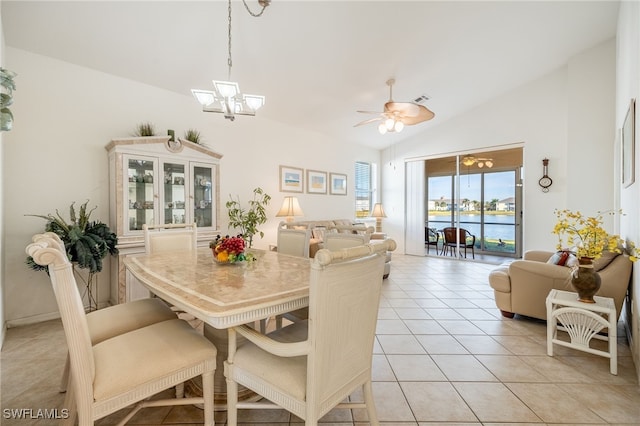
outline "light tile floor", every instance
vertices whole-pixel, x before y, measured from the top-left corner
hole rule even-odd
[[[567,425],[640,424],[640,391],[626,338],[620,337],[618,343],[618,376],[610,375],[608,359],[556,346],[554,358],[546,355],[546,327],[544,322],[520,317],[509,319],[502,318],[495,306],[487,277],[494,265],[434,257],[421,257],[394,255],[391,276],[384,282],[374,354],[374,391],[379,419],[387,425],[516,425],[520,424]],[[1,356],[1,424],[24,426],[56,424],[50,419],[7,419],[7,409],[50,409],[62,407],[63,397],[58,390],[65,354],[64,335],[59,320],[42,323],[8,330]],[[136,424],[181,426],[202,423],[202,411],[194,407],[144,409],[131,422]],[[281,425],[301,423],[300,419],[279,410],[239,412],[242,424]],[[361,410],[336,409],[323,418],[321,422],[345,425],[367,423],[366,414]],[[99,425],[114,424],[123,414],[117,413],[100,421]],[[227,414],[222,410],[216,414],[216,423],[225,424]]]

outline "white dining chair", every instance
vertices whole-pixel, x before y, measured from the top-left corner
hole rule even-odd
[[[143,227],[146,254],[148,254],[172,251],[194,251],[197,247],[197,226],[195,222],[190,224],[172,224],[150,225],[144,224]]]
[[[304,420],[306,425],[315,425],[319,419],[336,406],[347,408],[367,408],[369,424],[378,425],[371,383],[372,358],[386,250],[395,250],[396,243],[390,239],[381,244],[360,246],[333,252],[325,249],[319,250],[312,261],[309,288],[309,319],[287,326],[265,335],[248,326],[233,327],[229,331],[229,356],[224,365],[227,388],[228,425],[237,426],[237,385],[244,385],[269,401],[250,404],[246,408],[282,407]],[[364,401],[343,403],[358,387],[363,389]],[[248,339],[240,345],[236,344],[238,335]]]
[[[150,225],[144,224],[143,228],[146,254],[150,254],[177,251],[188,252],[197,250],[197,226],[195,222],[190,224],[172,224]],[[172,307],[172,310],[183,319],[190,321],[195,321],[195,317]]]
[[[171,405],[204,404],[204,425],[214,426],[214,390],[213,377],[215,372],[217,351],[215,346],[184,321],[176,318],[154,324],[112,337],[94,345],[91,340],[87,318],[70,262],[63,245],[49,236],[37,235],[26,250],[38,265],[47,266],[52,286],[60,313],[70,356],[70,383],[63,406],[69,409],[69,416],[61,420],[62,426],[73,425],[77,417],[79,426],[91,426],[97,420],[135,403],[131,412],[120,421],[119,425],[126,424],[141,408]],[[157,400],[147,400],[147,398],[196,376],[202,376],[204,395],[200,398],[176,398]]]
[[[280,227],[279,226],[277,236],[277,249],[278,253],[308,258],[309,256],[309,249],[311,234],[311,229],[288,229]]]
[[[336,232],[325,232],[323,240],[322,247],[331,251],[336,251],[346,248],[360,246],[369,243],[370,235],[366,234],[356,234]],[[308,309],[307,307],[283,314],[281,318],[277,318],[276,328],[280,328],[282,325],[282,317],[292,322],[304,320],[308,318]]]
[[[112,337],[150,325],[172,319],[176,319],[177,315],[161,299],[142,299],[134,301],[107,307],[86,314],[89,334],[92,346]],[[34,241],[44,238],[61,251],[66,252],[64,244],[57,234],[50,232],[34,236]],[[60,384],[60,392],[66,392],[69,379],[70,359],[68,354],[67,356]]]

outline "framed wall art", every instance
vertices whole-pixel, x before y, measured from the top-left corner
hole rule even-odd
[[[621,131],[622,147],[622,183],[625,188],[633,184],[635,180],[635,99],[632,99],[628,108]]]
[[[280,192],[295,192],[300,193],[304,192],[304,188],[303,169],[281,165],[279,169],[280,171]]]
[[[347,175],[345,174],[334,173],[330,173],[330,194],[335,195],[347,195]]]
[[[306,178],[307,182],[307,193],[312,194],[327,194],[327,174],[326,172],[311,170],[307,170],[307,174]]]

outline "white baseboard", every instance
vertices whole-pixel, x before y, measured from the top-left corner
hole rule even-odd
[[[22,326],[38,323],[60,318],[60,315],[58,311],[54,312],[16,319],[6,321],[5,329]],[[111,305],[109,301],[99,303],[99,309],[106,307]],[[4,337],[4,330],[3,332],[3,339]]]
[[[7,328],[11,328],[33,324],[50,320],[60,318],[60,315],[58,311],[54,312],[16,319],[8,320],[6,324]]]

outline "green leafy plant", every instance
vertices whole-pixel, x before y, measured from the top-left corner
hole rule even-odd
[[[87,278],[80,277],[86,286],[86,293],[88,301],[88,311],[97,310],[97,302],[93,295],[93,291],[95,274],[101,271],[103,267],[103,259],[109,254],[114,255],[118,254],[116,234],[110,231],[107,225],[99,221],[90,221],[91,214],[97,207],[87,210],[88,199],[79,209],[76,216],[75,202],[71,203],[69,210],[70,222],[66,221],[57,210],[55,215],[51,214],[43,215],[27,215],[46,219],[45,232],[52,232],[58,235],[63,242],[70,261],[80,268],[89,270]],[[48,272],[48,268],[38,265],[30,255],[25,262],[32,270],[44,270]]]
[[[142,137],[149,136],[155,136],[155,129],[153,124],[149,122],[144,122],[146,123],[141,123],[137,125],[136,130],[134,134],[134,136]]]
[[[198,144],[200,144],[201,140],[201,135],[199,131],[195,129],[188,129],[185,133],[185,139],[191,142]]]
[[[259,187],[253,190],[253,199],[248,202],[249,208],[242,208],[239,197],[235,200],[230,194],[230,200],[225,203],[228,210],[229,222],[229,226],[240,231],[243,238],[247,241],[248,247],[252,247],[253,235],[259,234],[261,239],[264,235],[264,232],[258,230],[257,227],[263,224],[267,221],[266,208],[272,198]]]
[[[97,207],[87,210],[88,201],[81,205],[76,216],[75,201],[70,206],[70,222],[66,221],[57,210],[55,215],[51,214],[45,215],[27,215],[46,219],[45,232],[53,232],[58,235],[63,242],[70,260],[77,263],[78,267],[88,269],[91,274],[99,272],[103,269],[103,259],[109,254],[114,255],[118,254],[116,234],[110,231],[107,225],[99,221],[90,221],[91,214]],[[28,256],[27,263],[33,270],[46,270],[46,268],[35,263],[32,258]]]
[[[0,93],[0,131],[8,131],[12,129],[13,115],[9,107],[13,102],[12,92],[16,89],[14,79],[17,74],[13,72],[0,67],[0,86],[5,90]]]

